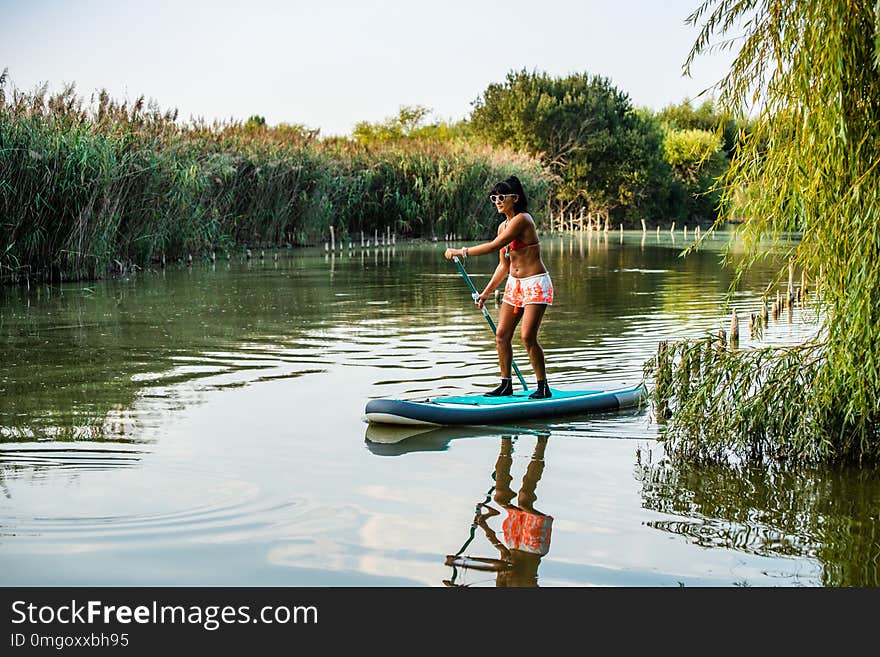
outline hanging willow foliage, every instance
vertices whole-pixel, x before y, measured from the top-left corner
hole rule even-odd
[[[749,255],[739,264],[734,286],[744,271],[767,252],[759,246],[768,237],[814,280],[822,319],[814,343],[797,348],[725,353],[712,364],[718,371],[689,381],[688,386],[654,386],[655,400],[671,409],[665,434],[673,455],[714,459],[731,452],[746,458],[782,457],[804,461],[880,461],[880,155],[880,4],[870,0],[706,0],[687,20],[702,29],[685,65],[686,69],[701,54],[714,49],[740,47],[730,70],[718,85],[719,103],[738,116],[752,115],[751,132],[742,138],[730,168],[721,181],[723,210],[719,224],[733,217],[746,217],[739,231]],[[681,366],[681,358],[694,352],[692,343],[668,346],[665,355],[645,365],[647,371]],[[785,241],[792,232],[800,235],[800,240]],[[725,39],[735,31],[742,39]]]

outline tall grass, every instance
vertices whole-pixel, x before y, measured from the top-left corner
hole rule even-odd
[[[533,158],[474,144],[409,140],[371,149],[341,140],[318,141],[313,133],[289,128],[256,128],[240,123],[178,125],[175,112],[165,112],[142,98],[133,103],[113,101],[104,91],[85,102],[70,85],[55,95],[48,95],[45,87],[30,93],[7,89],[6,72],[0,78],[0,281],[93,279],[119,267],[144,266],[163,257],[171,259],[244,245],[309,245],[328,237],[331,225],[343,238],[390,228],[401,237],[430,237],[453,233],[472,238],[486,234],[496,217],[485,196],[493,183],[514,173],[520,177],[539,207],[546,202],[551,178]]]

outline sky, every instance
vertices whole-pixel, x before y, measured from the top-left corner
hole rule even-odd
[[[359,121],[378,122],[395,115],[403,104],[429,107],[432,120],[455,121],[466,117],[489,84],[503,82],[509,72],[525,69],[560,77],[579,72],[606,77],[637,106],[656,110],[694,98],[720,80],[733,58],[729,52],[701,55],[688,78],[681,71],[699,29],[684,22],[702,0],[507,0],[503,3],[451,0],[442,2],[346,0],[252,0],[245,2],[90,0],[0,0],[0,70],[8,69],[9,85],[28,92],[45,82],[52,92],[71,82],[85,99],[102,88],[118,101],[144,96],[165,109],[177,108],[180,120],[239,121],[258,113],[270,124],[295,123],[320,129],[322,136],[347,135]]]

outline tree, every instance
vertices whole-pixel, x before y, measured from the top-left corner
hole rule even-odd
[[[682,187],[686,217],[693,219],[714,219],[721,192],[714,184],[727,168],[728,162],[722,149],[721,139],[714,132],[698,129],[667,129],[664,141],[664,158],[671,167],[676,179]]]
[[[661,157],[662,133],[657,124],[633,109],[629,97],[612,85],[608,79],[583,73],[561,78],[552,78],[546,74],[523,70],[508,73],[505,82],[492,84],[473,104],[471,127],[475,133],[493,144],[506,146],[538,156],[560,178],[556,190],[556,200],[562,207],[585,204],[597,209],[620,210],[622,214],[638,215],[660,204],[666,192],[669,171]]]
[[[714,133],[721,135],[722,147],[728,158],[732,157],[737,142],[740,129],[747,129],[747,123],[738,122],[729,112],[725,112],[718,108],[715,100],[711,98],[705,100],[695,108],[690,100],[685,100],[679,104],[666,106],[656,115],[666,130],[699,130]]]
[[[747,3],[705,0],[688,20],[703,27],[686,64],[713,46],[712,39],[735,27],[745,30],[742,45],[727,75],[720,81],[720,103],[737,116],[756,115],[725,176],[722,199],[728,206],[719,221],[734,215],[746,217],[740,231],[750,254],[739,267],[740,274],[765,253],[761,239],[772,237],[775,248],[791,258],[792,266],[804,269],[815,291],[821,322],[814,340],[796,347],[732,352],[704,343],[672,345],[658,361],[655,401],[667,400],[673,413],[665,434],[671,453],[685,458],[718,459],[732,451],[744,459],[776,458],[797,461],[880,461],[880,165],[880,39],[880,20],[875,2],[866,0],[759,0]],[[786,241],[791,232],[801,235],[799,240]],[[677,363],[679,377],[668,377]]]
[[[244,130],[248,132],[258,132],[266,129],[266,122],[265,118],[259,115],[251,115],[244,124]]]
[[[401,106],[396,116],[386,118],[383,122],[375,123],[364,121],[357,123],[352,134],[353,138],[362,145],[373,145],[403,140],[440,141],[450,141],[467,138],[469,132],[466,121],[451,123],[443,121],[437,121],[427,124],[427,119],[431,112],[429,108],[418,106]]]

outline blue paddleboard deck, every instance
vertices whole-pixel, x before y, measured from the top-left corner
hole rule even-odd
[[[487,425],[545,418],[561,417],[566,415],[607,411],[636,406],[646,398],[647,392],[643,383],[636,385],[623,385],[611,387],[593,387],[581,390],[567,390],[551,389],[552,397],[543,399],[532,399],[528,396],[534,391],[519,391],[510,396],[498,397],[488,397],[482,394],[448,397],[437,397],[419,401],[391,399],[376,399],[368,401],[365,411],[365,418],[368,423],[387,424],[447,426],[452,425]]]

